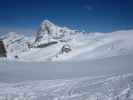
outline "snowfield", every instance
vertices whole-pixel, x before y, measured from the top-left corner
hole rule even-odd
[[[32,62],[8,61],[4,61],[0,63],[0,81],[3,82],[14,82],[27,81],[32,80],[30,81],[39,80],[49,80],[61,79],[72,78],[76,78],[90,76],[98,76],[112,74],[120,74],[133,73],[133,55],[123,55],[119,56],[115,56],[110,58],[103,59],[89,60],[79,61],[53,62]]]
[[[21,62],[11,62],[9,61],[5,62],[1,62],[0,67],[0,100],[133,100],[133,67],[132,58],[133,60],[133,55],[124,55],[120,56],[116,56],[111,58],[92,60],[83,61],[79,62],[75,61],[69,62]]]
[[[53,80],[37,81],[14,83],[0,83],[0,100],[132,100],[133,98],[133,74],[125,74],[127,75],[111,76],[107,76],[89,77],[85,77],[76,79],[58,80]]]

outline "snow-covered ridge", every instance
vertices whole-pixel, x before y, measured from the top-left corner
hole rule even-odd
[[[133,98],[133,75],[131,74],[125,74],[127,75],[109,76],[90,77],[85,77],[76,79],[58,80],[49,80],[29,82],[11,83],[0,83],[0,100],[132,100]]]
[[[28,38],[21,34],[16,32],[9,32],[8,34],[4,36],[4,43],[8,53],[19,52],[25,51],[27,49],[26,44],[27,41],[28,43]]]
[[[114,32],[110,33],[93,33],[83,34],[82,32],[78,32],[65,27],[61,27],[47,20],[44,20],[41,24],[36,34],[31,37],[27,37],[23,35],[13,32],[1,37],[5,39],[4,40],[8,53],[8,58],[13,59],[17,54],[17,60],[24,61],[63,61],[76,60],[76,61],[92,59],[96,59],[121,55],[127,55],[131,53],[132,53],[133,47],[133,43],[132,45],[133,39],[133,30],[119,31]]]

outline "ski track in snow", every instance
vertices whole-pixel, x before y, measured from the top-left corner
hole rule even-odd
[[[12,83],[0,83],[0,100],[133,100],[133,74],[126,74],[124,75],[115,76],[113,75],[106,76],[92,77],[86,77],[74,79],[60,80],[47,80],[26,82]]]

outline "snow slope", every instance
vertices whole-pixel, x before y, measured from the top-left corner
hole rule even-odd
[[[122,31],[114,32],[106,34],[100,34],[96,35],[94,34],[90,34],[86,36],[88,38],[86,39],[77,41],[76,42],[75,44],[72,44],[73,48],[72,52],[69,52],[71,53],[64,55],[60,55],[62,56],[55,59],[56,60],[80,60],[78,61],[82,60],[93,59],[97,59],[102,58],[115,56],[122,55],[132,54],[133,46],[133,30],[128,30],[130,31]],[[81,42],[79,41],[82,41],[82,44],[79,44],[78,46],[74,46],[77,44]]]
[[[0,63],[0,100],[133,100],[133,73],[132,75],[133,69],[133,62],[132,64],[133,55],[120,55],[122,56],[117,56],[109,58],[103,59],[91,60],[76,62],[42,62],[11,62],[9,61],[5,62],[5,61]]]
[[[58,80],[54,80],[36,81],[16,83],[0,83],[0,100],[132,100],[133,98],[133,74],[124,74],[126,75],[122,75],[114,76],[116,75],[111,76],[107,76],[89,77],[84,77],[76,79]]]
[[[28,56],[28,61],[73,61],[71,60],[76,61],[92,59],[98,59],[115,56],[121,55],[125,55],[132,54],[133,46],[133,31],[131,30],[127,30],[129,31],[120,31],[106,34],[98,33],[94,33],[86,35],[80,34],[76,34],[72,40],[64,43],[62,42],[58,42],[57,44],[44,48],[28,51],[31,53],[26,52],[25,55],[26,55],[25,57],[22,53],[22,59],[27,59]],[[69,44],[73,50],[68,53],[60,53],[61,50],[64,44]],[[21,59],[21,55],[20,53],[20,57]]]

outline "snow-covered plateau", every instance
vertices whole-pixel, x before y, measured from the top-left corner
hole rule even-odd
[[[88,33],[72,30],[66,27],[62,27],[58,26],[47,20],[43,21],[35,35],[28,37],[19,33],[15,32],[11,32],[0,37],[4,43],[7,55],[7,58],[0,58],[0,100],[133,100],[133,37],[133,30],[118,31],[109,33]]]

